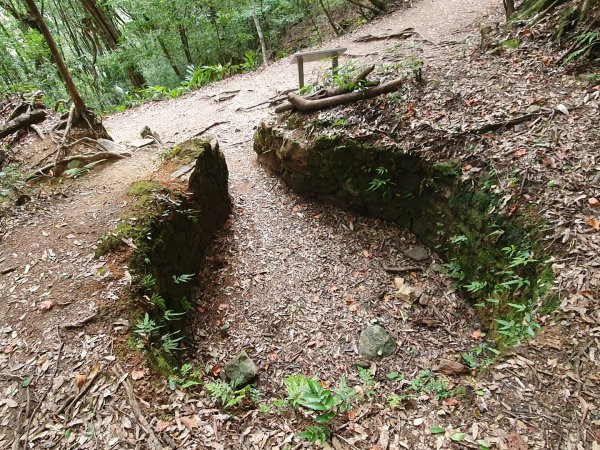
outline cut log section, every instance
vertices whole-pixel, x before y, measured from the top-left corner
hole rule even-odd
[[[405,79],[397,79],[387,83],[368,89],[315,100],[309,100],[301,97],[293,93],[288,94],[288,99],[295,109],[304,112],[310,112],[315,111],[329,107],[350,103],[375,97],[382,94],[392,92],[398,89],[403,83]]]
[[[45,110],[37,109],[24,114],[23,114],[8,122],[4,125],[0,125],[0,138],[5,137],[26,126],[31,124],[40,122],[45,119],[47,114]]]

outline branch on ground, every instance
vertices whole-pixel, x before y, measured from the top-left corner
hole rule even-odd
[[[37,109],[24,114],[23,114],[8,122],[4,125],[0,126],[0,138],[5,137],[26,126],[31,124],[36,123],[43,121],[46,117],[46,111],[41,109]]]
[[[355,102],[375,97],[385,93],[393,92],[401,86],[405,80],[400,78],[372,88],[316,100],[309,100],[292,93],[288,94],[288,99],[295,109],[304,112],[310,112],[315,111],[329,107]]]

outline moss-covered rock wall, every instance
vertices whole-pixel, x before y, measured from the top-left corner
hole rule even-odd
[[[278,172],[286,183],[298,193],[360,213],[392,220],[414,232],[421,241],[438,252],[446,260],[445,269],[479,306],[480,317],[499,341],[505,341],[499,320],[514,321],[511,340],[519,339],[515,334],[533,331],[522,325],[532,311],[548,304],[547,291],[551,284],[552,272],[546,263],[547,257],[540,243],[543,226],[529,210],[508,216],[500,206],[504,200],[493,192],[493,174],[481,174],[477,179],[463,180],[460,161],[450,159],[430,160],[415,154],[407,154],[399,147],[383,147],[376,144],[340,139],[334,136],[324,136],[305,140],[294,133],[263,122],[256,131],[254,146],[259,162]]]
[[[134,239],[135,247],[131,261],[131,270],[143,288],[157,295],[159,309],[182,312],[189,308],[189,297],[194,276],[198,273],[202,260],[204,251],[211,241],[214,234],[228,218],[231,210],[231,204],[228,192],[228,171],[224,157],[216,141],[210,142],[196,139],[185,142],[179,146],[186,148],[195,157],[195,164],[185,190],[169,188],[156,198],[157,203],[145,217]]]

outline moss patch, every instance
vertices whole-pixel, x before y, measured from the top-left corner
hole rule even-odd
[[[193,139],[174,146],[161,154],[161,159],[166,160],[176,160],[184,164],[190,163],[194,161],[205,151],[211,147],[211,143],[210,142],[197,139]]]

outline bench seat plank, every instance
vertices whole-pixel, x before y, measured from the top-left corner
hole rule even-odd
[[[309,62],[318,61],[325,58],[334,57],[342,55],[347,49],[345,48],[336,48],[332,49],[319,50],[310,52],[298,52],[293,55],[292,64],[296,64],[300,59],[304,62]]]

